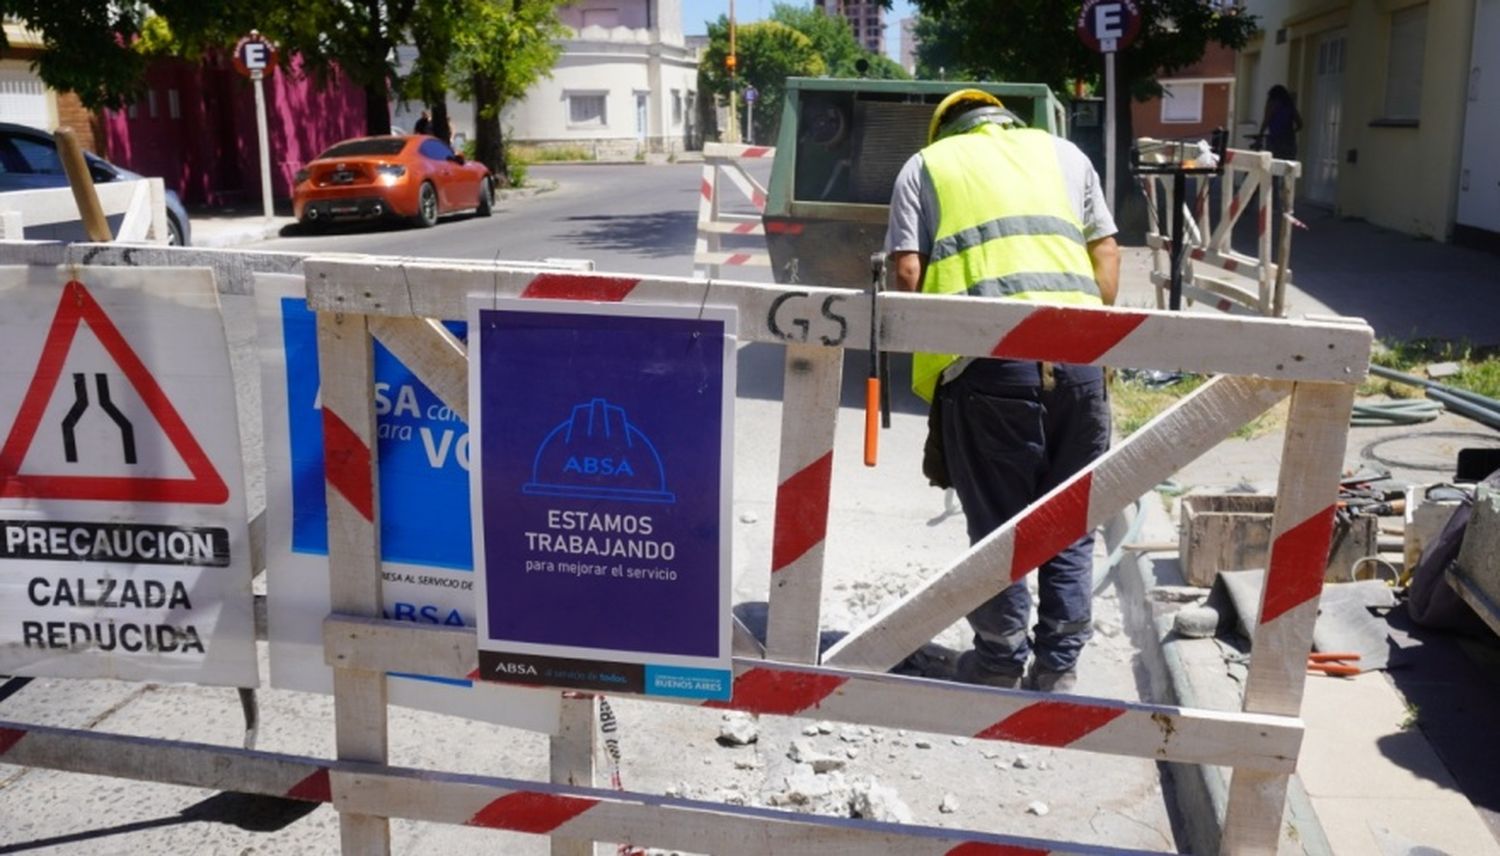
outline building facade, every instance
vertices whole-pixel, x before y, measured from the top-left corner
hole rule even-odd
[[[841,15],[850,23],[857,42],[865,49],[876,54],[885,54],[885,37],[884,6],[878,2],[861,2],[861,0],[814,0],[814,5],[826,14]]]
[[[3,24],[9,47],[0,63],[0,121],[24,125],[51,132],[61,127],[69,128],[85,149],[100,152],[99,127],[92,114],[84,107],[75,93],[59,93],[49,88],[30,67],[43,48],[41,37],[18,24],[8,21]]]
[[[899,62],[908,74],[915,75],[916,70],[917,54],[916,17],[912,16],[900,19]]]
[[[697,127],[697,50],[687,47],[682,31],[681,0],[583,0],[558,10],[563,23],[572,29],[574,35],[562,43],[562,53],[550,76],[536,82],[523,99],[506,106],[501,119],[507,135],[516,143],[586,152],[597,159],[617,160],[656,155],[671,155],[699,145]]]
[[[1132,103],[1132,125],[1134,136],[1164,139],[1207,139],[1218,127],[1230,131],[1236,128],[1238,120],[1236,109],[1235,51],[1211,42],[1200,62],[1158,79],[1164,91],[1162,96],[1145,101]]]
[[[1310,202],[1399,231],[1446,241],[1457,237],[1500,242],[1500,171],[1494,153],[1500,146],[1500,40],[1500,0],[1250,0],[1247,10],[1260,17],[1261,31],[1239,57],[1241,142],[1258,127],[1267,90],[1278,83],[1293,92],[1304,123],[1297,145],[1305,173],[1298,191]]]

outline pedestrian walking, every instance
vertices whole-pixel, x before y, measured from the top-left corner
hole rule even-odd
[[[960,294],[1082,306],[1113,304],[1118,285],[1119,251],[1113,236],[1117,231],[1093,165],[1077,147],[1042,130],[1029,129],[991,94],[969,88],[950,94],[933,112],[926,147],[906,161],[893,190],[886,243],[898,289],[933,294]],[[1110,419],[1104,373],[1097,367],[918,353],[913,357],[913,389],[932,404],[925,471],[938,486],[953,486],[965,512],[970,542],[976,542],[1108,450]],[[1032,599],[1024,582],[1012,584],[968,615],[975,647],[959,658],[960,681],[1063,693],[1074,687],[1078,659],[1092,632],[1093,536],[1088,534],[1039,568],[1039,600],[1035,630],[1029,628]]]

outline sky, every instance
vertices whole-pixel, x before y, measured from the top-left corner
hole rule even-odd
[[[706,23],[728,13],[729,0],[681,0],[683,11],[683,32],[688,35],[701,35],[706,33]],[[899,20],[915,14],[910,0],[894,0],[892,7],[885,15],[886,29],[886,55],[899,62]],[[769,16],[776,2],[785,2],[791,5],[811,7],[811,0],[735,0],[736,22],[745,23],[763,19]]]

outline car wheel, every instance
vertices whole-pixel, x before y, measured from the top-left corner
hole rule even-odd
[[[477,215],[483,217],[491,216],[493,209],[493,193],[491,180],[487,177],[482,180],[480,189],[478,205],[476,211]]]
[[[167,219],[168,233],[168,244],[171,246],[185,246],[186,242],[181,225],[174,216],[168,214]]]
[[[418,226],[425,228],[434,226],[438,219],[438,197],[434,186],[429,182],[424,182],[419,190],[418,209],[415,221]]]

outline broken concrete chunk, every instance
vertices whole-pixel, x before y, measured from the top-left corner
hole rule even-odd
[[[725,746],[745,746],[758,741],[758,725],[754,718],[747,714],[735,712],[725,716],[719,731],[717,742]]]
[[[809,724],[802,729],[802,734],[806,736],[816,736],[819,732],[817,725],[813,724]]]
[[[1046,816],[1050,811],[1048,805],[1041,801],[1033,801],[1026,808],[1027,813],[1037,816]]]
[[[1031,767],[1032,763],[1029,757],[1024,754],[1017,754],[1012,765],[1016,768],[1023,769],[1027,769]]]
[[[922,739],[918,739],[914,742],[914,746],[919,749],[928,749],[932,748],[932,744],[930,740]]]
[[[1209,638],[1215,635],[1220,622],[1220,615],[1217,609],[1206,606],[1195,606],[1185,608],[1177,612],[1174,617],[1174,630],[1180,635],[1187,638]]]
[[[818,733],[826,735],[832,733],[834,729],[832,723],[825,721],[821,721],[816,724],[816,726]]]
[[[852,817],[882,822],[909,823],[913,822],[913,812],[901,799],[895,790],[872,779],[854,783],[851,789],[850,810]]]
[[[959,804],[955,795],[949,793],[943,795],[939,808],[940,813],[949,814],[955,813],[958,809]]]
[[[968,738],[956,736],[951,738],[952,745],[960,746],[965,746],[968,742]]]

